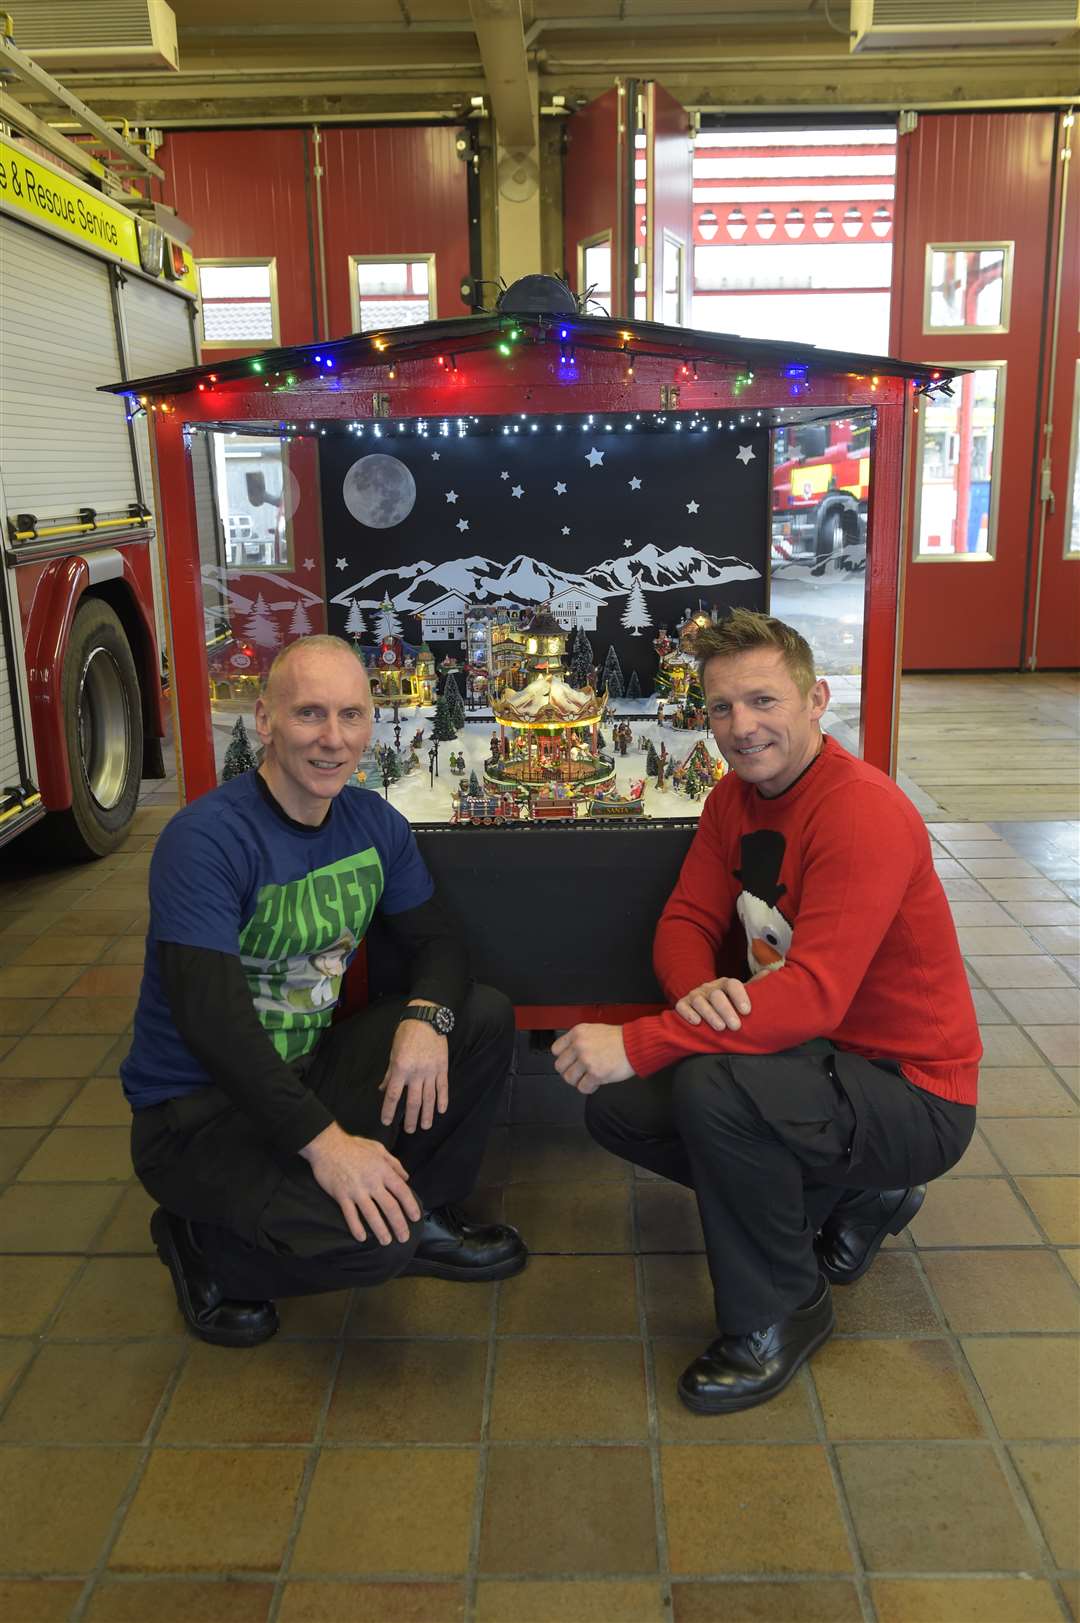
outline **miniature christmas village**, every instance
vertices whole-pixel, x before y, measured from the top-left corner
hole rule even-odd
[[[370,676],[375,718],[372,742],[355,775],[358,784],[383,792],[414,822],[450,821],[462,825],[584,818],[685,817],[725,772],[725,764],[702,735],[707,721],[693,653],[694,638],[713,618],[706,609],[688,610],[672,636],[663,626],[653,643],[659,660],[653,695],[642,696],[636,670],[627,685],[614,646],[599,667],[584,627],[562,623],[549,601],[531,611],[508,605],[477,606],[465,617],[461,659],[449,654],[437,666],[428,644],[406,642],[399,617],[389,600],[381,606],[370,642],[361,617],[345,630]],[[252,678],[245,668],[223,693],[221,674],[211,680],[216,726],[232,721],[221,777],[232,777],[258,762],[237,706],[250,707]],[[678,733],[697,735],[679,743]]]

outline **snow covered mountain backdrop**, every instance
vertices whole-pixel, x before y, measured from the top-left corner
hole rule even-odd
[[[650,543],[635,554],[604,561],[580,575],[557,570],[540,561],[520,554],[506,564],[475,556],[451,560],[436,566],[422,562],[399,571],[381,570],[348,585],[331,599],[332,604],[348,606],[354,599],[361,608],[378,607],[387,597],[397,611],[418,611],[448,592],[458,592],[471,603],[509,602],[521,607],[545,601],[563,589],[590,587],[605,599],[625,596],[637,580],[646,593],[723,585],[729,582],[759,579],[759,571],[735,556],[717,558],[688,547],[676,547],[665,553]]]

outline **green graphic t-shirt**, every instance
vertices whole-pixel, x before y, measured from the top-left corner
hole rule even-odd
[[[131,1051],[121,1070],[126,1095],[136,1109],[205,1085],[210,1079],[175,1031],[158,974],[157,943],[166,942],[239,954],[260,1021],[283,1061],[294,1062],[311,1050],[331,1020],[347,965],[367,930],[376,907],[391,915],[420,905],[432,896],[433,885],[406,820],[381,797],[350,785],[333,801],[329,816],[317,830],[288,823],[266,800],[253,772],[232,779],[177,813],[159,838],[150,869],[151,920]]]

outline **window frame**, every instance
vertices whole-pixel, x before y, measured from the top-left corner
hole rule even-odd
[[[215,505],[220,516],[220,528],[223,539],[223,567],[229,575],[295,575],[297,567],[292,512],[283,512],[286,557],[284,562],[271,564],[253,561],[229,563],[227,530],[230,515],[223,508],[223,495],[227,496],[227,462],[230,440],[255,440],[274,444],[279,447],[282,473],[283,492],[290,472],[290,437],[284,430],[278,434],[247,432],[244,428],[208,430],[215,438],[210,449]],[[233,455],[239,459],[247,447],[233,447]],[[225,492],[220,488],[223,478],[226,486]]]
[[[360,290],[357,272],[360,265],[375,264],[407,264],[421,261],[426,263],[428,272],[428,321],[438,319],[436,256],[434,251],[410,252],[400,251],[395,253],[383,254],[352,253],[348,254],[350,301],[350,317],[353,334],[385,330],[379,326],[362,330],[361,323]]]
[[[979,336],[1005,334],[1010,331],[1015,243],[1011,240],[992,241],[926,242],[924,262],[923,311],[922,333],[925,337],[954,336]],[[931,323],[933,255],[944,253],[977,253],[999,251],[1003,252],[1001,308],[998,324],[982,325],[939,326]]]
[[[923,457],[926,429],[926,403],[920,407],[914,439],[914,474],[912,486],[912,543],[911,562],[918,564],[992,563],[997,561],[996,551],[1000,501],[1002,456],[1008,364],[1006,359],[974,360],[964,359],[926,361],[926,365],[944,370],[954,367],[973,373],[981,371],[996,371],[998,380],[995,396],[994,444],[990,472],[991,491],[988,512],[987,549],[986,553],[970,552],[933,553],[920,551],[921,503],[923,488]]]
[[[195,263],[199,291],[198,304],[199,348],[203,350],[237,349],[258,352],[263,349],[281,347],[278,297],[276,256],[256,256],[246,255],[233,257],[212,257],[197,259]],[[269,292],[272,330],[269,339],[259,339],[251,343],[237,343],[230,340],[208,339],[205,334],[204,313],[204,298],[202,290],[201,271],[203,267],[248,267],[269,269]],[[211,300],[212,303],[227,302]]]

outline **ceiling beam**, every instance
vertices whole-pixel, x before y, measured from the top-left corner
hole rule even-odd
[[[535,117],[525,42],[521,0],[470,0],[470,9],[485,75],[486,83],[500,143],[507,148],[530,150],[536,145]]]

